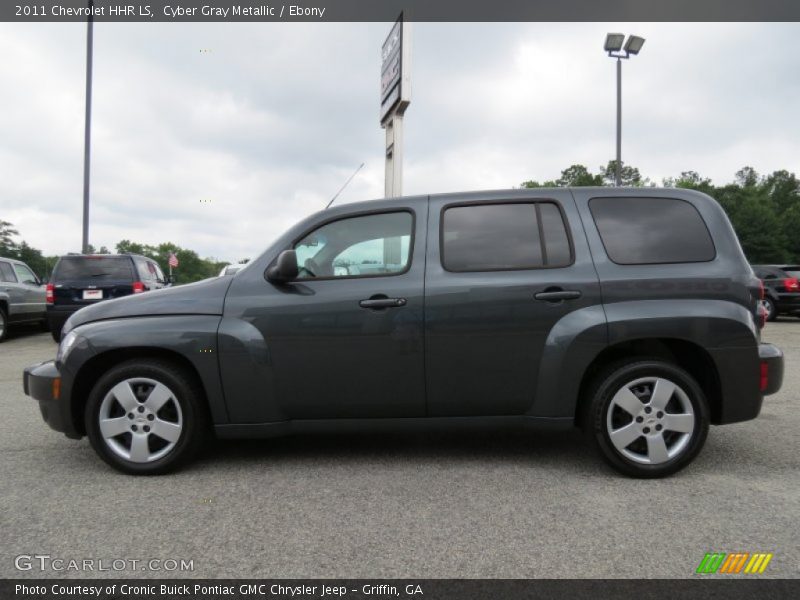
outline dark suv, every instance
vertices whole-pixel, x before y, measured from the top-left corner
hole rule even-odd
[[[161,288],[168,284],[158,263],[152,259],[142,256],[130,254],[114,255],[89,255],[71,254],[60,258],[54,267],[50,281],[46,288],[47,318],[54,340],[59,341],[64,323],[75,311],[103,300],[112,299]]]
[[[800,265],[754,265],[753,269],[757,277],[762,280],[765,289],[764,306],[769,321],[775,320],[779,314],[788,314],[800,317]]]
[[[582,427],[607,461],[620,472],[639,477],[667,476],[688,464],[702,448],[710,424],[738,423],[758,416],[764,396],[780,389],[784,357],[776,347],[760,342],[761,285],[748,264],[725,213],[711,197],[693,191],[668,189],[574,188],[499,191],[399,198],[334,207],[301,221],[233,277],[217,278],[136,298],[119,299],[81,310],[67,322],[56,360],[25,369],[24,390],[38,401],[45,422],[74,439],[87,434],[97,453],[112,466],[129,473],[159,473],[178,466],[199,450],[208,431],[222,437],[266,437],[293,433],[458,427]]]

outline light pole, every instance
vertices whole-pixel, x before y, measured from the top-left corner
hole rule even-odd
[[[93,0],[89,0],[89,7],[90,11],[87,21],[86,79],[85,112],[84,161],[82,239],[82,253],[88,253],[89,247],[89,193],[90,187],[91,121],[92,79],[93,44]]]
[[[617,78],[617,120],[616,143],[616,172],[615,174],[616,186],[621,186],[621,168],[622,164],[621,155],[621,120],[622,116],[621,101],[621,59],[627,59],[632,55],[637,55],[640,51],[646,39],[631,34],[625,42],[625,34],[615,33],[609,33],[606,38],[604,48],[610,57],[616,58],[617,62],[616,68]]]

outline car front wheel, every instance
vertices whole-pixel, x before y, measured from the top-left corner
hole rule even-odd
[[[132,360],[118,365],[103,375],[93,388],[87,403],[85,415],[86,430],[92,446],[102,459],[118,470],[131,474],[161,474],[175,469],[192,458],[202,443],[208,422],[202,391],[192,378],[182,369],[163,361]]]
[[[701,450],[707,435],[709,424],[709,412],[706,398],[697,382],[685,371],[675,365],[658,360],[647,360],[613,367],[599,376],[590,394],[584,425],[590,437],[605,459],[613,468],[626,475],[642,478],[655,478],[672,474],[689,464]]]

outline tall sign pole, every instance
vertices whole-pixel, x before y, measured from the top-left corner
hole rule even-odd
[[[402,195],[403,138],[403,118],[411,97],[411,25],[401,13],[391,30],[382,47],[380,124],[385,130],[385,197],[393,197]]]
[[[410,103],[411,91],[410,70],[411,64],[411,36],[410,25],[402,12],[393,26],[382,47],[380,124],[385,130],[385,198],[402,196],[403,156],[403,147],[404,143],[403,126],[404,113]],[[384,264],[401,264],[401,237],[388,238],[384,239]]]
[[[92,78],[93,44],[93,18],[92,14],[93,0],[90,0],[89,5],[90,11],[87,22],[87,42],[86,75],[85,120],[84,163],[83,198],[82,252],[85,254],[89,252],[89,204],[91,125]]]

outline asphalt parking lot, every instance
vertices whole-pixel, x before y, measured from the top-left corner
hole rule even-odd
[[[688,469],[666,480],[634,481],[611,472],[576,433],[531,436],[523,433],[296,437],[252,442],[218,442],[198,461],[179,473],[163,477],[135,478],[114,472],[96,457],[87,440],[72,441],[50,430],[41,420],[36,404],[22,393],[22,367],[54,357],[56,347],[48,333],[19,331],[0,348],[0,577],[150,576],[155,577],[479,577],[502,578],[553,577],[691,577],[706,552],[770,552],[775,554],[764,576],[796,577],[800,576],[800,472],[800,319],[787,318],[768,325],[764,336],[786,352],[786,375],[781,393],[767,398],[758,420],[712,429],[702,454]],[[41,554],[66,560],[193,560],[193,571],[152,572],[126,566],[122,571],[95,572],[16,570],[15,556]]]

